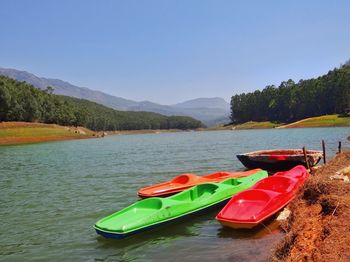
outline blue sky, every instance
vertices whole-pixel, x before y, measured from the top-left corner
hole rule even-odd
[[[139,101],[148,100],[164,104],[170,104],[198,97],[224,97],[228,102],[232,95],[264,88],[266,85],[279,83],[290,78],[296,81],[322,75],[350,58],[350,1],[298,1],[249,1],[163,0],[85,1],[73,0],[69,1],[1,0],[0,17],[0,66],[25,70],[40,76],[65,80],[77,85],[103,91],[110,94]]]

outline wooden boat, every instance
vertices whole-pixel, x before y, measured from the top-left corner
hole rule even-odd
[[[214,182],[212,183],[220,182],[228,178],[243,177],[251,175],[257,172],[261,171],[261,169],[254,169],[249,171],[241,172],[218,172],[210,174],[204,176],[200,176],[193,174],[182,174],[176,177],[169,181],[143,188],[138,191],[138,195],[143,198],[152,197],[157,197],[155,196],[162,197],[169,196],[176,193],[180,192],[198,184],[209,183]]]
[[[237,155],[237,157],[242,163],[242,164],[248,168],[261,168],[265,170],[289,170],[295,166],[300,165],[307,166],[306,162],[304,157],[303,150],[299,149],[278,149],[274,150],[264,150],[251,152]],[[319,162],[323,155],[322,151],[306,150],[306,156],[310,167],[315,166]]]
[[[300,165],[286,172],[279,172],[256,183],[252,188],[242,192],[232,197],[225,207],[220,211],[216,218],[223,226],[234,228],[252,228],[275,214],[282,209],[295,197],[298,190],[304,183],[305,180],[309,175],[305,167]]]
[[[220,183],[207,183],[198,185],[167,198],[158,198],[158,197],[143,199],[125,208],[98,221],[94,226],[97,233],[107,238],[121,238],[156,227],[160,225],[183,217],[224,203],[235,194],[253,186],[258,181],[268,176],[267,171],[261,171],[252,175],[239,178],[230,178]]]

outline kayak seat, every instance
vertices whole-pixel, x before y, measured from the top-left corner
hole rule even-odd
[[[224,184],[237,186],[241,184],[243,182],[239,179],[241,178],[229,178],[231,179],[227,179],[223,182],[221,183]]]
[[[227,177],[231,175],[231,173],[229,172],[218,172],[208,175],[206,175],[205,178],[212,179],[217,179]]]
[[[193,201],[202,197],[208,196],[214,194],[218,187],[217,185],[213,184],[201,184],[201,185],[194,186],[190,192],[191,200]]]
[[[307,171],[305,167],[300,165],[299,165],[288,171],[284,172],[279,172],[274,175],[277,176],[281,176],[293,178],[299,179],[302,178],[306,178],[307,176]]]
[[[272,195],[265,191],[261,190],[252,189],[243,192],[235,197],[234,198],[234,204],[229,207],[222,210],[223,214],[226,218],[238,218],[244,220],[253,221],[256,219],[256,215],[263,210],[273,197],[274,194],[271,191]]]
[[[189,182],[190,178],[190,174],[182,174],[184,175],[180,175],[174,178],[171,182],[171,183],[178,184],[185,184]]]
[[[254,189],[259,189],[268,190],[280,193],[289,193],[293,191],[297,186],[297,180],[296,180],[292,178],[281,176],[272,176],[259,181],[254,187]]]
[[[149,198],[142,201],[141,200],[137,206],[137,209],[151,209],[158,210],[162,208],[163,204],[162,200],[158,198]]]

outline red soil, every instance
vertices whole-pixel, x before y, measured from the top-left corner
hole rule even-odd
[[[287,233],[284,239],[278,245],[275,249],[272,258],[275,261],[350,261],[350,250],[347,245],[350,241],[350,183],[346,183],[342,180],[331,180],[330,177],[340,170],[350,165],[350,152],[346,152],[338,155],[326,165],[317,170],[315,174],[307,181],[303,189],[298,196],[289,206],[292,214],[282,227]]]

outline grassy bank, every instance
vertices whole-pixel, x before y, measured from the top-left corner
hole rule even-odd
[[[281,124],[274,123],[269,121],[259,122],[250,121],[245,123],[233,126],[234,129],[265,129],[274,128],[280,126]]]
[[[277,128],[297,128],[316,127],[331,127],[346,126],[350,126],[350,118],[349,116],[345,117],[340,115],[326,115],[322,116],[309,118],[302,120],[286,125],[284,125]]]
[[[227,130],[235,130],[254,129],[268,129],[277,127],[281,125],[281,124],[274,123],[269,121],[261,122],[250,121],[242,124],[232,125],[222,126],[224,125],[208,128],[203,130]]]
[[[0,145],[9,145],[31,143],[65,140],[89,138],[96,137],[96,134],[90,130],[83,128],[66,127],[53,124],[32,123],[22,122],[0,122]]]
[[[244,123],[236,125],[220,126],[206,129],[209,130],[230,130],[253,129],[258,129],[281,128],[297,128],[320,127],[331,127],[350,126],[350,116],[334,115],[325,115],[323,116],[314,117],[305,119],[288,124],[285,125],[281,123],[280,124],[268,121],[260,122],[251,121]]]

